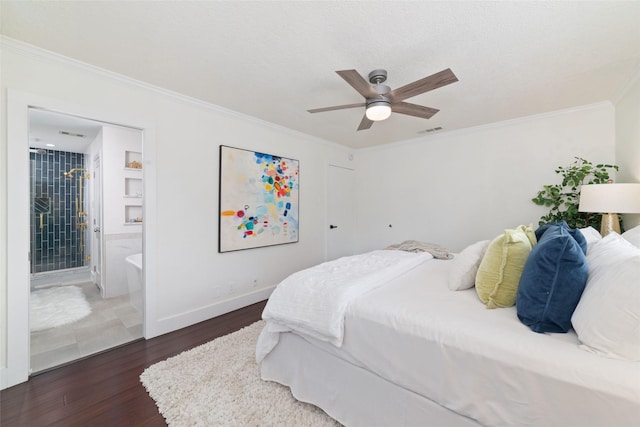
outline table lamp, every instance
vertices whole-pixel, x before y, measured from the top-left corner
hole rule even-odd
[[[586,184],[581,186],[579,205],[579,212],[589,212],[602,213],[601,235],[605,236],[613,231],[620,233],[620,227],[618,218],[618,214],[625,213],[640,213],[640,183],[614,183],[610,181],[606,184]]]

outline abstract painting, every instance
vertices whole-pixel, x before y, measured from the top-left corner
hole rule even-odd
[[[225,146],[220,146],[219,213],[219,252],[225,252],[297,242],[299,231],[299,160],[259,152]]]

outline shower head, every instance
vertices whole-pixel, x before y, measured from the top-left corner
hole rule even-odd
[[[68,178],[73,178],[73,173],[77,171],[86,171],[86,169],[84,168],[73,168],[66,172],[63,172],[63,175]]]

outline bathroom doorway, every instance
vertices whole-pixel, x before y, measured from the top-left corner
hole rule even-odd
[[[30,373],[38,373],[143,337],[143,304],[132,304],[131,293],[140,295],[142,283],[127,283],[127,256],[142,253],[142,210],[143,206],[142,181],[142,131],[97,121],[36,108],[29,108],[30,230],[30,289],[29,312],[30,334]]]

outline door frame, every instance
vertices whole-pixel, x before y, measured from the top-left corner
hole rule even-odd
[[[156,131],[152,120],[138,116],[124,115],[119,112],[109,111],[90,105],[80,105],[56,99],[9,89],[7,91],[7,280],[7,298],[3,303],[7,310],[6,337],[6,368],[0,372],[0,390],[28,380],[30,367],[30,339],[29,316],[30,283],[29,240],[29,139],[28,108],[39,108],[111,124],[138,129],[142,132],[143,154],[143,192],[145,196],[143,211],[143,284],[156,282],[155,252],[157,237],[155,232],[157,220],[155,209],[148,208],[156,205]],[[156,316],[155,291],[153,287],[143,285],[143,334],[145,338],[154,334],[152,323]]]
[[[102,148],[94,156],[92,160],[92,192],[90,212],[90,220],[91,250],[90,275],[93,282],[99,287],[101,296],[104,297],[105,294],[102,282],[102,270],[104,249],[102,235],[103,224],[102,181]],[[97,232],[99,237],[95,236]]]

